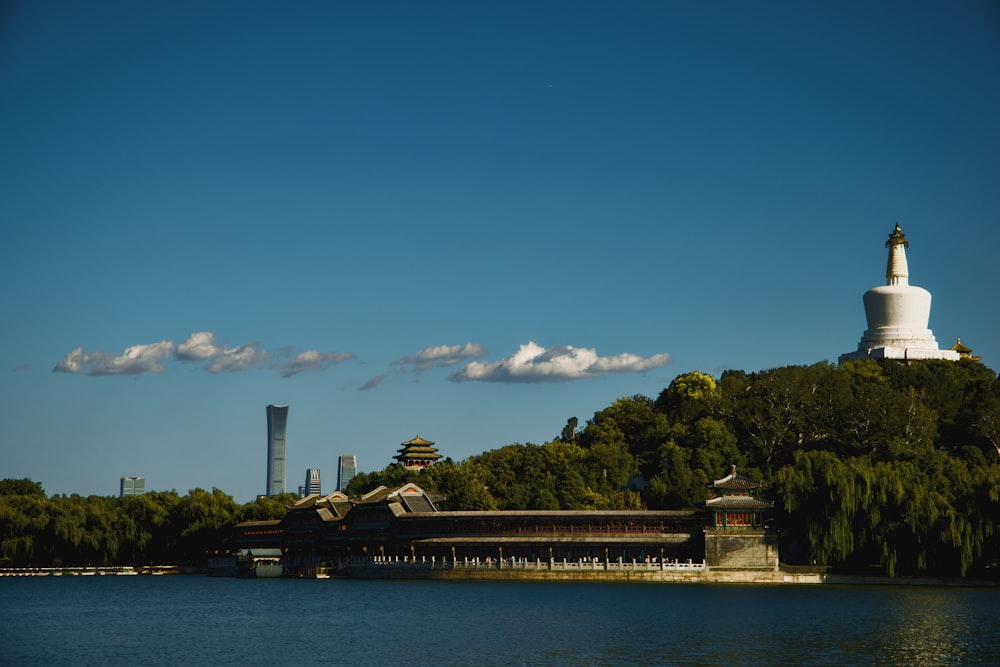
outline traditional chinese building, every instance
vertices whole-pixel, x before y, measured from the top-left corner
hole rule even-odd
[[[973,361],[981,361],[981,356],[971,354],[973,353],[972,349],[963,344],[960,337],[958,338],[956,344],[949,349],[958,353],[961,359],[969,359]]]
[[[735,577],[742,571],[754,571],[756,576],[771,576],[778,572],[777,535],[766,525],[764,513],[774,503],[754,496],[762,482],[737,474],[734,466],[730,474],[709,484],[716,495],[699,510],[534,510],[458,511],[440,510],[434,497],[412,482],[393,489],[382,486],[353,499],[338,491],[325,496],[314,494],[293,503],[281,520],[238,523],[223,555],[264,548],[280,549],[284,576],[300,577],[336,575],[366,577],[413,576],[473,578],[488,576],[484,572],[518,573],[535,579],[577,577],[616,580],[695,580],[712,568]],[[429,448],[432,443],[418,438],[403,444],[403,450]],[[414,460],[430,461],[426,451]]]
[[[590,569],[598,569],[598,564],[638,564],[649,569],[668,563],[703,566],[703,513],[696,511],[640,510],[630,511],[439,511],[430,495],[412,483],[393,489],[380,487],[352,501],[340,493],[304,498],[292,505],[282,520],[247,522],[235,526],[229,549],[233,551],[265,547],[282,549],[285,576],[313,576],[323,570],[351,574],[350,567],[370,567],[372,563],[544,563],[587,563]]]
[[[760,488],[761,482],[736,473],[736,465],[732,465],[730,475],[711,482],[709,486],[717,495],[706,502],[706,508],[710,511],[712,518],[711,526],[715,528],[722,528],[742,526],[763,527],[763,510],[773,507],[773,502],[753,497],[754,493]]]
[[[424,439],[418,434],[415,438],[407,442],[401,443],[401,447],[394,459],[401,464],[407,469],[416,470],[421,470],[432,465],[441,457],[434,445],[435,443]]]
[[[738,474],[733,464],[730,474],[709,484],[709,488],[717,495],[705,503],[711,518],[705,533],[706,562],[710,567],[748,569],[778,569],[777,535],[765,526],[764,511],[773,507],[773,502],[754,497],[755,492],[761,487],[761,481]]]

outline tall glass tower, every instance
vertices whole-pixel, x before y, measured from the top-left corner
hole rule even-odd
[[[342,455],[339,457],[337,487],[337,491],[344,491],[350,482],[356,476],[357,468],[356,456],[352,455]]]
[[[320,470],[315,468],[309,468],[306,472],[306,482],[303,488],[303,495],[306,496],[314,494],[321,494],[321,487]]]
[[[268,440],[267,445],[267,479],[266,496],[272,496],[285,493],[286,436],[289,406],[268,405],[266,408],[267,416]]]

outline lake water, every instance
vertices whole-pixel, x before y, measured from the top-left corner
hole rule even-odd
[[[545,665],[575,667],[594,665],[1000,665],[1000,590],[906,587],[774,586],[675,584],[496,583],[320,580],[243,580],[194,576],[0,578],[0,664],[7,666],[56,665],[408,665]]]

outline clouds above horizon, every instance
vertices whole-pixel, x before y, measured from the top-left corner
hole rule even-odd
[[[531,341],[520,346],[517,352],[496,362],[474,361],[450,375],[448,379],[455,382],[473,381],[523,383],[559,382],[597,377],[610,373],[642,372],[668,365],[671,356],[665,352],[646,358],[627,353],[606,357],[599,357],[595,349],[566,346],[554,346],[547,349]]]
[[[102,352],[85,352],[82,347],[74,349],[58,362],[53,370],[57,372],[80,373],[97,376],[112,375],[134,375],[146,373],[163,373],[165,369],[161,362],[170,356],[174,348],[173,342],[165,340],[157,343],[136,345],[126,348],[122,354],[117,356]]]
[[[134,375],[165,372],[163,361],[171,357],[180,362],[202,362],[206,371],[215,374],[244,371],[261,365],[273,357],[265,350],[260,348],[258,343],[250,342],[243,345],[232,347],[217,345],[214,332],[194,332],[186,341],[175,346],[173,341],[165,340],[156,343],[135,345],[127,348],[119,355],[103,352],[86,352],[81,346],[72,351],[56,364],[52,371],[96,376],[113,375]],[[307,350],[302,352],[287,351],[283,353],[284,359],[268,366],[285,378],[307,371],[322,370],[338,362],[354,358],[352,354],[344,352],[320,352],[316,350]]]
[[[468,362],[446,378],[453,382],[531,383],[560,382],[598,377],[612,373],[639,373],[668,365],[671,355],[662,352],[647,358],[628,353],[600,357],[595,349],[558,345],[546,348],[530,340],[511,355],[494,362],[480,361],[488,353],[480,343],[468,342],[464,344],[430,346],[410,355],[389,362],[390,366],[401,367],[400,372],[418,374],[431,369],[450,367]],[[344,361],[355,359],[353,354],[346,352],[323,352],[313,349],[302,351],[284,348],[275,356],[254,342],[231,347],[217,343],[214,332],[203,331],[194,333],[177,345],[169,340],[127,347],[121,354],[85,351],[82,347],[75,348],[56,364],[52,371],[90,376],[159,374],[166,373],[164,362],[171,358],[180,363],[200,363],[205,371],[213,374],[230,373],[265,367],[286,378],[310,371],[321,371]],[[368,391],[379,387],[389,375],[382,373],[359,385],[359,391]]]
[[[211,332],[195,332],[185,341],[179,344],[174,352],[175,358],[182,361],[206,361],[205,370],[213,373],[234,372],[241,371],[265,362],[270,357],[266,351],[258,349],[256,343],[250,342],[244,345],[230,348],[217,345],[215,341],[215,335]]]
[[[410,366],[417,372],[433,368],[451,366],[470,359],[477,359],[486,355],[486,349],[478,343],[467,342],[464,346],[460,345],[443,345],[427,347],[412,355],[392,361],[391,366]]]
[[[297,355],[287,362],[276,367],[282,377],[291,377],[302,372],[316,370],[323,370],[334,364],[355,358],[352,354],[344,352],[336,353],[321,353],[315,350],[307,350]]]

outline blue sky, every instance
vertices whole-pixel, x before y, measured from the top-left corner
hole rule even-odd
[[[861,294],[884,281],[887,237],[898,220],[909,241],[910,281],[934,294],[930,326],[944,348],[960,337],[993,368],[1000,366],[997,254],[1000,223],[1000,8],[993,2],[296,2],[42,2],[6,2],[0,10],[0,193],[2,305],[0,477],[31,477],[52,493],[114,495],[121,475],[144,475],[149,490],[219,488],[245,503],[265,488],[265,405],[290,404],[287,488],[295,491],[309,467],[321,468],[325,491],[333,487],[337,455],[356,454],[362,471],[384,468],[401,443],[419,433],[456,460],[516,442],[546,442],[574,415],[582,423],[621,396],[656,396],[677,374],[815,363],[855,349],[865,327]]]

